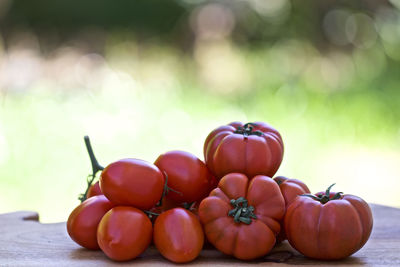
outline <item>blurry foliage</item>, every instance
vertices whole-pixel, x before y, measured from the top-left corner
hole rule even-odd
[[[32,1],[26,0],[4,0],[0,8],[0,29],[5,36],[20,28],[28,27],[37,35],[46,37],[52,41],[64,42],[66,37],[74,37],[85,38],[82,32],[86,28],[109,32],[122,29],[128,30],[134,34],[137,39],[154,39],[168,42],[177,45],[184,45],[188,43],[183,40],[193,40],[192,30],[190,26],[194,15],[198,14],[202,9],[207,8],[211,11],[213,7],[222,7],[222,11],[213,13],[222,16],[216,17],[210,12],[208,27],[210,31],[221,26],[227,16],[232,15],[234,27],[230,37],[236,42],[246,45],[262,45],[289,38],[305,38],[321,49],[330,44],[322,27],[325,17],[330,11],[338,9],[353,13],[361,12],[373,17],[382,8],[392,8],[391,2],[383,1],[323,1],[309,0],[305,1],[275,0],[268,1],[258,0],[224,0],[216,1],[194,0],[176,0],[172,1],[154,0],[139,0],[133,1],[123,0],[116,3],[104,0],[77,1],[45,0]]]
[[[342,191],[360,195],[368,201],[399,206],[400,200],[394,189],[399,187],[400,149],[400,20],[399,1],[327,1],[251,0],[219,1],[187,0],[85,1],[7,0],[0,3],[0,212],[22,209],[36,209],[43,215],[45,221],[64,220],[77,202],[76,198],[85,185],[85,178],[91,169],[81,137],[90,134],[97,157],[102,165],[123,157],[137,157],[152,161],[161,153],[174,149],[188,150],[202,159],[202,143],[208,132],[219,125],[235,120],[250,121],[262,120],[270,123],[282,133],[285,144],[285,154],[283,164],[278,174],[304,179],[314,192],[336,181]]]

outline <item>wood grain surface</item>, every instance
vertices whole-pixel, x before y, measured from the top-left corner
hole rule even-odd
[[[174,265],[162,257],[154,247],[150,247],[141,257],[126,263],[117,263],[110,260],[100,251],[92,251],[82,248],[73,242],[68,236],[65,223],[45,224],[38,223],[38,214],[33,212],[14,212],[0,215],[0,266],[106,266],[139,265],[153,266],[164,265]],[[320,265],[325,266],[340,265],[393,266],[400,266],[400,209],[377,205],[371,205],[374,218],[374,228],[370,239],[362,249],[347,259],[339,261],[318,261],[307,259],[298,253],[285,241],[265,257],[256,261],[246,262],[237,260],[229,256],[224,255],[211,247],[204,248],[199,257],[189,265],[234,266],[241,265],[264,265],[275,266],[298,265]]]

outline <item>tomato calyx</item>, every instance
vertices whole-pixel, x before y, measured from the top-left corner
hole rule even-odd
[[[98,172],[103,170],[104,168],[98,162],[94,154],[90,141],[89,136],[84,136],[85,145],[87,149],[90,158],[92,169],[92,174],[89,174],[87,178],[87,187],[84,193],[80,194],[78,198],[81,202],[85,201],[87,198],[87,196],[89,189],[93,183]]]
[[[310,194],[303,194],[300,196],[304,196],[309,197],[324,204],[325,204],[330,201],[333,200],[341,199],[343,192],[337,192],[334,196],[330,197],[330,192],[331,188],[335,185],[335,183],[331,185],[326,189],[325,194],[314,195]]]
[[[252,222],[252,218],[257,220],[257,217],[254,213],[254,207],[248,205],[248,201],[243,197],[239,197],[238,199],[232,199],[231,198],[230,203],[234,208],[228,212],[228,216],[229,216],[233,217],[235,222],[239,223],[241,222],[249,225]]]
[[[246,138],[251,135],[263,136],[264,134],[264,133],[258,130],[254,131],[253,130],[255,126],[257,126],[256,124],[252,123],[247,123],[242,126],[237,127],[236,131],[233,133],[240,134],[241,134]]]

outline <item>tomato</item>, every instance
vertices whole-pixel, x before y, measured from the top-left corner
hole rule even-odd
[[[95,182],[97,183],[92,184],[89,188],[87,195],[87,198],[89,198],[93,196],[99,195],[103,195],[103,194],[100,188],[99,181]]]
[[[219,250],[224,253],[243,260],[251,260],[265,255],[271,250],[276,241],[275,237],[280,231],[280,221],[283,217],[285,212],[285,202],[278,185],[271,178],[262,175],[258,175],[250,179],[244,174],[236,173],[232,173],[223,177],[220,181],[217,188],[212,191],[209,197],[205,198],[200,204],[198,212],[199,216],[204,228],[208,241],[212,244]]]
[[[206,164],[212,173],[218,178],[220,178],[229,173],[237,172],[245,174],[249,177],[253,177],[257,175],[265,175],[271,177],[276,173],[282,161],[283,155],[283,142],[279,132],[267,124],[263,122],[248,123],[244,124],[240,122],[235,122],[222,126],[212,131],[205,140],[204,147],[204,155]]]
[[[152,223],[145,213],[138,209],[133,207],[123,206],[118,206],[108,211],[104,216],[100,222],[97,233],[98,244],[104,253],[111,259],[118,261],[124,261],[134,259],[146,250],[152,239]]]
[[[288,207],[296,198],[299,195],[310,193],[310,191],[307,186],[306,184],[305,184],[301,181],[297,179],[292,179],[282,176],[278,176],[273,179],[278,183],[282,194],[285,200],[285,204],[286,210]],[[281,223],[281,231],[277,237],[277,242],[280,242],[286,239],[285,233],[284,231],[283,220]]]
[[[114,207],[114,204],[109,201],[103,194],[99,196],[95,196],[88,199],[83,202],[73,210],[68,219],[67,224],[67,231],[71,238],[75,242],[83,247],[94,250],[99,248],[96,235],[99,222],[107,211]]]
[[[332,260],[341,259],[351,255],[361,248],[367,241],[370,235],[373,224],[373,220],[371,210],[367,203],[359,197],[353,195],[338,193],[334,195],[330,194],[331,185],[328,189],[325,194],[319,196],[311,195],[297,197],[287,210],[284,221],[286,235],[289,242],[294,248],[307,257],[312,258],[326,260]]]
[[[119,205],[127,205],[134,206],[141,209],[151,209],[161,198],[164,187],[164,177],[160,170],[154,165],[145,161],[137,159],[123,159],[110,164],[106,167],[101,174],[100,179],[100,184],[101,190],[106,197],[112,202]]]
[[[167,198],[179,203],[188,202],[188,203],[196,201],[206,197],[215,185],[215,179],[204,163],[195,156],[190,153],[182,151],[171,151],[164,154],[160,155],[154,163],[161,171],[165,172],[168,177],[167,185],[174,190],[170,190],[166,196]]]
[[[163,256],[169,260],[176,263],[184,263],[192,261],[199,255],[204,243],[204,235],[201,224],[196,216],[188,210],[181,208],[174,208],[163,213],[157,217],[154,226],[154,244]]]

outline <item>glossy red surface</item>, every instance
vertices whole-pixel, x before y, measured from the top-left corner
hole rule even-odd
[[[217,178],[221,178],[225,175],[229,173],[237,172],[245,174],[249,177],[253,177],[256,175],[265,175],[271,177],[276,173],[283,159],[283,142],[279,132],[264,122],[255,122],[251,125],[253,132],[257,132],[260,134],[248,135],[237,133],[239,127],[244,127],[244,124],[240,122],[234,122],[227,125],[222,126],[214,130],[208,135],[204,144],[204,155],[206,164],[210,170]]]
[[[97,181],[97,182],[91,185],[88,191],[87,198],[89,198],[93,196],[99,195],[103,195],[103,194],[100,188],[99,181]]]
[[[100,221],[106,212],[115,206],[115,205],[108,200],[104,195],[100,195],[89,198],[82,203],[73,210],[68,219],[67,224],[67,230],[72,240],[84,247],[90,249],[99,249],[97,241],[97,228]]]
[[[147,249],[152,239],[152,225],[150,220],[145,213],[136,208],[125,206],[119,206],[108,211],[100,222],[97,233],[98,243],[103,252],[110,258],[117,261],[124,261],[134,259]]]
[[[298,197],[289,207],[287,210],[284,221],[286,235],[289,242],[294,248],[304,255],[311,258],[329,260],[334,260],[344,258],[351,255],[358,250],[365,244],[369,237],[372,229],[373,221],[371,210],[367,203],[359,197],[351,195],[343,195],[342,199],[331,200],[324,204],[309,197],[303,196]]]
[[[151,209],[161,198],[164,186],[164,177],[160,170],[155,165],[143,160],[135,159],[122,159],[107,166],[103,171],[100,178],[100,184],[101,190],[106,197],[112,202],[119,205],[131,205],[141,209]]]
[[[190,203],[202,199],[207,196],[212,189],[216,186],[215,178],[208,169],[206,165],[202,161],[192,154],[184,151],[170,151],[158,157],[154,164],[162,171],[166,172],[168,176],[168,186],[174,190],[180,192],[179,194],[173,191],[169,191],[167,198],[179,203],[185,202]]]
[[[162,213],[156,220],[154,226],[154,244],[163,256],[172,262],[181,263],[189,262],[193,260],[199,255],[204,243],[204,234],[198,218],[191,212],[182,208],[175,208]]]

